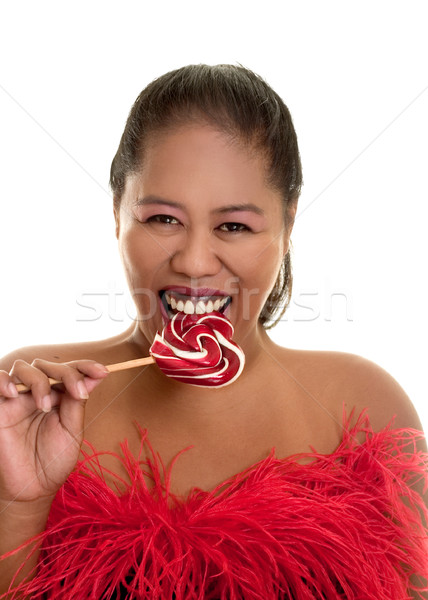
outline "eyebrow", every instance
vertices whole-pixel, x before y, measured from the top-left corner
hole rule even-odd
[[[248,211],[253,212],[259,215],[263,215],[265,214],[262,208],[252,203],[241,203],[237,204],[233,204],[224,206],[214,210],[213,213],[218,214],[223,214],[231,212],[241,212]],[[138,199],[136,202],[136,206],[154,205],[166,205],[184,210],[184,206],[177,202],[154,195],[149,195]]]
[[[182,208],[182,205],[176,202],[166,199],[153,195],[149,195],[142,198],[137,199],[135,206],[150,205],[166,205],[178,208]]]

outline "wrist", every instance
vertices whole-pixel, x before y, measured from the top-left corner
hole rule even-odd
[[[19,521],[21,527],[25,527],[26,524],[35,526],[36,528],[40,524],[44,524],[47,520],[54,496],[45,496],[31,501],[9,500],[0,499],[0,522],[2,525],[2,529],[8,529],[14,527],[16,522]]]

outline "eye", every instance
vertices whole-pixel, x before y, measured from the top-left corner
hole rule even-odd
[[[154,215],[146,219],[146,223],[158,223],[164,225],[175,225],[179,224],[179,220],[176,218],[170,215],[162,214],[157,214],[159,215]]]
[[[235,233],[249,232],[252,230],[246,225],[241,223],[235,222],[229,222],[221,224],[218,228],[221,232]]]

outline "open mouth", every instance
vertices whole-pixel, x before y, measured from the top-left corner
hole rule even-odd
[[[170,290],[166,291],[162,290],[159,295],[163,306],[169,318],[171,318],[178,313],[202,315],[216,311],[217,312],[223,313],[232,301],[231,296],[212,296],[194,297],[186,295]]]

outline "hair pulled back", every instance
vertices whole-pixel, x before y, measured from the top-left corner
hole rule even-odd
[[[296,135],[289,111],[280,97],[262,78],[242,66],[228,65],[212,66],[202,64],[186,66],[163,75],[152,82],[142,91],[131,108],[119,146],[111,165],[110,182],[116,209],[120,204],[128,175],[138,173],[144,165],[144,152],[150,137],[189,122],[207,123],[239,142],[243,142],[262,154],[266,161],[267,169],[267,183],[279,192],[283,199],[285,225],[289,224],[288,207],[299,199],[302,183],[302,171]],[[268,298],[260,316],[260,322],[267,329],[276,324],[284,313],[291,299],[292,283],[291,261],[289,251],[284,259],[275,285]]]

